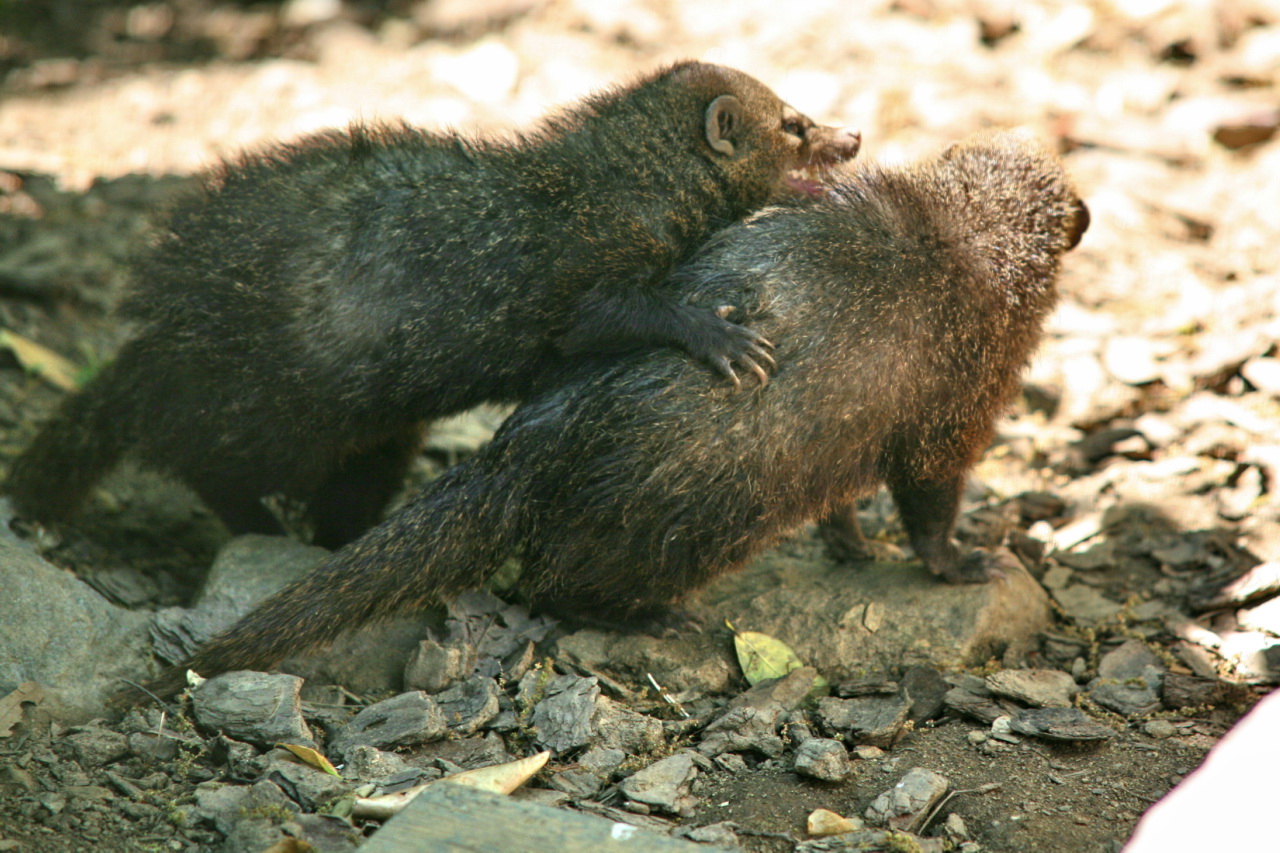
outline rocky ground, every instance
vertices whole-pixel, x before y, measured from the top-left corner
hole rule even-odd
[[[467,596],[444,613],[357,635],[326,654],[285,667],[301,676],[239,676],[200,687],[192,701],[91,720],[94,703],[156,655],[173,658],[319,557],[316,549],[284,539],[229,538],[188,493],[154,476],[125,470],[104,483],[77,522],[49,529],[14,520],[0,545],[0,836],[0,850],[247,850],[350,849],[379,825],[353,801],[448,774],[552,749],[551,762],[517,795],[754,851],[882,848],[875,826],[911,830],[930,844],[994,851],[1119,849],[1140,815],[1186,773],[1280,673],[1280,350],[1280,141],[1280,16],[1273,4],[948,0],[751,2],[532,0],[266,4],[50,2],[35,11],[0,5],[0,327],[0,458],[11,460],[63,395],[105,361],[126,332],[109,315],[127,278],[125,255],[163,203],[216,155],[361,117],[401,115],[418,124],[498,128],[531,120],[554,104],[667,59],[695,56],[747,69],[817,119],[862,127],[865,159],[910,159],[983,126],[1028,124],[1058,143],[1092,210],[1094,225],[1065,268],[1063,300],[1020,402],[976,471],[960,535],[972,544],[1006,544],[1027,568],[988,588],[944,588],[912,565],[841,566],[805,531],[739,575],[722,580],[689,603],[705,629],[656,638],[554,624],[486,596]],[[725,622],[785,641],[807,667],[751,688]],[[486,413],[439,430],[415,474],[427,478],[476,446],[498,416]],[[867,822],[863,833],[809,841],[805,821],[816,808]],[[278,741],[319,747],[341,767],[334,777],[271,747]],[[883,496],[865,508],[866,525],[888,540],[901,536]],[[1234,814],[1204,814],[1230,840]],[[880,797],[904,778],[917,799]],[[815,670],[831,684],[828,696],[811,697]]]

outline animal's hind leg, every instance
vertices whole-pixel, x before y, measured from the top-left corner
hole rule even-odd
[[[261,488],[242,482],[220,481],[216,483],[207,482],[198,484],[194,487],[204,503],[216,513],[230,531],[236,535],[251,533],[283,536],[286,532],[279,521],[261,501]]]
[[[377,522],[390,499],[403,487],[407,471],[422,444],[422,429],[415,425],[376,444],[351,453],[341,459],[308,502],[309,514],[314,526],[314,543],[327,548],[337,548],[356,538]]]

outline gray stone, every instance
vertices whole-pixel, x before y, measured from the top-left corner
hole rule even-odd
[[[935,668],[924,666],[912,666],[903,674],[900,684],[904,697],[910,701],[909,719],[917,725],[940,716],[945,708],[945,698],[950,686]]]
[[[905,733],[911,707],[910,699],[900,694],[890,695],[870,695],[844,699],[828,697],[819,700],[817,713],[818,717],[829,731],[846,735],[853,742],[889,748]]]
[[[687,814],[693,805],[690,788],[698,773],[698,764],[694,756],[686,752],[682,752],[652,764],[620,782],[619,789],[631,801],[643,804],[657,810],[673,814]]]
[[[1177,734],[1178,730],[1173,724],[1166,720],[1151,720],[1143,725],[1143,731],[1149,736],[1155,739],[1165,739],[1173,736]]]
[[[226,673],[208,680],[192,692],[193,709],[197,722],[204,727],[222,732],[233,738],[267,747],[282,742],[314,746],[313,735],[302,718],[300,695],[302,680],[296,676],[243,671]]]
[[[942,583],[919,563],[861,563],[854,574],[847,565],[825,561],[820,544],[801,541],[783,551],[772,552],[740,572],[717,580],[705,589],[700,599],[709,624],[720,624],[725,617],[787,642],[800,658],[835,683],[866,671],[892,671],[918,664],[946,670],[981,663],[1002,652],[1012,661],[1036,645],[1038,633],[1051,625],[1049,600],[1041,587],[1010,554],[1001,554],[1003,578],[987,584],[953,585]],[[884,610],[872,632],[863,617],[873,605]],[[778,585],[776,578],[784,572],[788,582]],[[683,687],[677,680],[669,682],[673,690]]]
[[[565,752],[591,744],[598,734],[593,722],[600,689],[597,679],[566,675],[554,676],[544,683],[545,673],[535,670],[528,673],[521,681],[517,702],[526,707],[533,702],[533,711],[529,719],[538,743],[557,752]]]
[[[77,762],[86,768],[95,768],[116,762],[128,755],[130,751],[127,736],[117,732],[92,726],[66,736],[63,742],[70,747],[72,754]]]
[[[381,750],[367,745],[359,745],[347,750],[343,772],[346,777],[361,782],[376,782],[381,784],[394,775],[414,769],[398,754]]]
[[[1140,640],[1130,640],[1100,658],[1097,677],[1090,684],[1089,696],[1097,704],[1126,716],[1146,715],[1161,707],[1160,695],[1165,671],[1156,655]]]
[[[8,530],[12,515],[6,499],[0,499],[0,588],[5,590],[0,602],[0,695],[6,695],[26,682],[39,682],[46,695],[42,707],[63,723],[83,722],[103,713],[106,699],[122,687],[121,679],[146,680],[150,655],[144,630],[150,615],[125,610],[110,603],[72,574],[43,560]]]
[[[642,755],[656,751],[666,744],[665,729],[661,720],[633,711],[608,697],[600,696],[596,698],[593,726],[598,733],[601,746],[634,755]]]
[[[197,786],[194,793],[197,813],[205,820],[210,822],[225,835],[230,835],[238,823],[242,822],[246,813],[256,811],[260,813],[274,812],[281,815],[298,812],[299,808],[275,785],[267,781],[260,781],[251,786],[235,785],[219,782],[205,782]]]
[[[1116,615],[1122,608],[1121,604],[1105,597],[1094,588],[1081,584],[1072,584],[1063,588],[1054,590],[1053,597],[1071,619],[1082,624],[1089,625],[1099,623]]]
[[[461,736],[473,734],[495,718],[499,712],[499,700],[500,692],[494,679],[483,676],[477,676],[458,684],[434,696],[445,716],[446,723],[454,734]]]
[[[1005,670],[994,673],[986,679],[986,685],[992,693],[1035,707],[1069,707],[1073,696],[1080,691],[1073,678],[1068,674],[1059,670],[1041,669]]]
[[[879,795],[865,811],[866,820],[876,826],[886,826],[893,830],[915,832],[927,817],[932,808],[950,788],[949,780],[936,772],[922,768],[913,768],[890,790]]]
[[[1083,742],[1107,740],[1114,736],[1114,732],[1107,727],[1094,721],[1077,708],[1022,709],[1007,719],[1009,730],[1018,734],[1054,741],[1073,742]]]
[[[335,776],[303,762],[291,753],[281,749],[276,749],[267,754],[264,761],[263,776],[276,781],[281,778],[289,783],[284,789],[308,811],[315,811],[352,790],[353,783],[339,776]]]
[[[780,679],[762,682],[734,699],[720,716],[704,729],[698,749],[701,754],[714,757],[726,752],[752,751],[774,758],[782,755],[785,745],[778,733],[783,719],[806,699],[813,686],[816,671],[810,667],[799,667]]]
[[[410,655],[404,671],[404,685],[406,689],[424,691],[430,694],[437,694],[466,677],[475,667],[475,648],[465,643],[454,643],[444,644],[429,638],[419,642],[417,647]]]
[[[1145,676],[1148,667],[1163,671],[1163,667],[1157,656],[1142,640],[1129,640],[1103,655],[1099,662],[1097,675],[1101,678],[1125,679]]]
[[[848,777],[852,770],[847,751],[841,742],[825,738],[812,738],[807,740],[796,749],[794,767],[796,773],[828,782],[839,782]]]
[[[363,745],[383,749],[421,744],[443,738],[448,732],[447,722],[439,706],[431,697],[420,691],[411,691],[366,707],[339,730],[330,746],[331,751],[342,756],[355,747]]]
[[[724,618],[783,640],[805,661],[835,683],[865,671],[889,671],[920,664],[945,671],[980,664],[999,654],[1007,665],[1018,665],[1052,623],[1047,593],[1010,554],[1001,565],[1005,578],[987,584],[952,585],[941,582],[919,563],[863,562],[853,573],[847,565],[830,560],[816,536],[791,541],[786,548],[769,551],[742,570],[718,579],[682,604],[707,624],[723,624]],[[728,649],[712,654],[703,636],[656,638],[583,630],[558,640],[559,653],[590,671],[610,673],[649,673],[669,691],[731,692],[740,671]],[[870,629],[866,615],[871,610],[883,614]]]

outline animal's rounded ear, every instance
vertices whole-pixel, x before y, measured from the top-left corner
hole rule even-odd
[[[742,132],[744,122],[744,109],[739,99],[731,95],[722,95],[713,100],[707,109],[705,119],[705,132],[707,141],[713,150],[734,157],[735,149],[734,139]]]
[[[1083,200],[1077,200],[1069,223],[1067,237],[1067,250],[1074,249],[1080,242],[1083,236],[1088,229],[1091,221],[1091,215],[1089,209]]]

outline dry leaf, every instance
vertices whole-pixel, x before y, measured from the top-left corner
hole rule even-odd
[[[507,763],[462,772],[395,793],[369,798],[356,798],[352,810],[352,817],[384,820],[396,814],[428,787],[434,784],[447,782],[506,795],[517,789],[542,769],[551,755],[551,751],[544,751],[535,755]]]
[[[0,737],[7,737],[11,735],[14,727],[23,720],[23,703],[37,704],[43,700],[44,694],[42,686],[35,682],[25,682],[0,700]]]
[[[6,329],[0,329],[0,346],[10,350],[24,369],[39,376],[53,385],[65,391],[74,391],[79,386],[75,379],[78,369],[74,364],[60,355],[28,339]]]
[[[341,776],[338,772],[324,755],[314,749],[304,746],[286,743],[275,743],[276,747],[286,749],[307,764],[318,769],[335,776]]]

